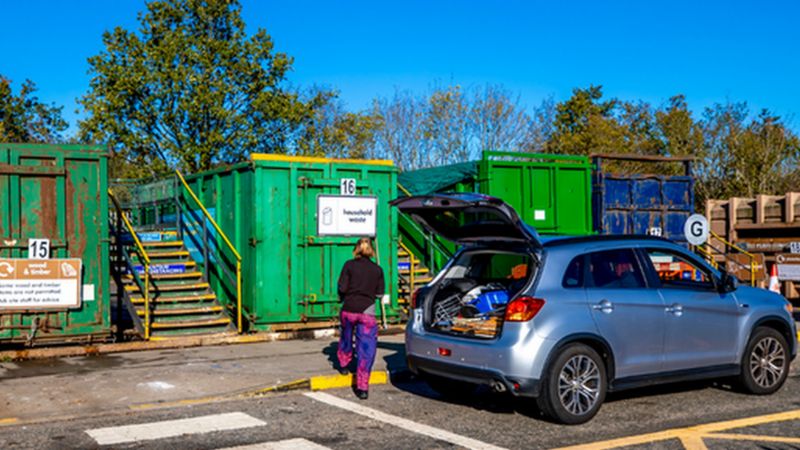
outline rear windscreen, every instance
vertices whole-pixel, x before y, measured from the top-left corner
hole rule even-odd
[[[490,239],[494,238],[511,239],[525,239],[516,225],[510,224],[508,219],[495,210],[478,208],[450,209],[436,209],[432,208],[416,210],[412,213],[423,220],[432,230],[446,238],[454,241],[466,239]]]

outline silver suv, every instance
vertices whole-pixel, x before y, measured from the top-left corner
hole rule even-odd
[[[414,293],[411,317],[406,330],[406,349],[409,368],[442,394],[463,393],[465,388],[486,383],[496,391],[536,399],[540,410],[555,421],[570,424],[586,423],[598,412],[607,392],[661,383],[706,378],[736,377],[741,388],[753,394],[770,394],[782,387],[797,351],[796,331],[789,301],[767,290],[740,286],[732,275],[716,270],[685,248],[663,239],[643,236],[602,236],[541,238],[534,229],[523,223],[513,209],[499,199],[475,194],[454,194],[400,198],[391,203],[428,230],[462,246],[430,284]]]

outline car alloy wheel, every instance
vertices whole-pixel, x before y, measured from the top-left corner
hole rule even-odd
[[[782,345],[774,337],[766,337],[757,342],[750,354],[749,368],[753,381],[762,388],[769,389],[773,387],[782,380],[784,371],[786,370],[786,354]]]
[[[573,415],[583,415],[590,411],[596,404],[600,395],[599,388],[601,381],[599,369],[592,359],[581,354],[571,357],[562,368],[559,376],[558,387],[558,396],[563,407]]]

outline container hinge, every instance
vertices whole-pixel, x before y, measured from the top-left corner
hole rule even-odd
[[[248,240],[248,242],[251,247],[254,247],[263,241],[259,239],[257,239],[254,237],[250,237]]]

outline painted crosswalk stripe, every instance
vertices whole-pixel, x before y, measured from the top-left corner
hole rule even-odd
[[[329,448],[301,438],[278,441],[260,443],[227,448],[222,450],[331,450]]]
[[[100,445],[106,445],[144,441],[187,435],[239,429],[265,425],[265,422],[241,412],[235,412],[184,419],[172,420],[140,424],[93,429],[85,431]]]
[[[304,394],[315,400],[353,412],[412,432],[457,445],[468,449],[493,450],[503,450],[502,448],[480,441],[444,430],[426,425],[411,421],[407,419],[389,414],[322,392],[312,392]]]

